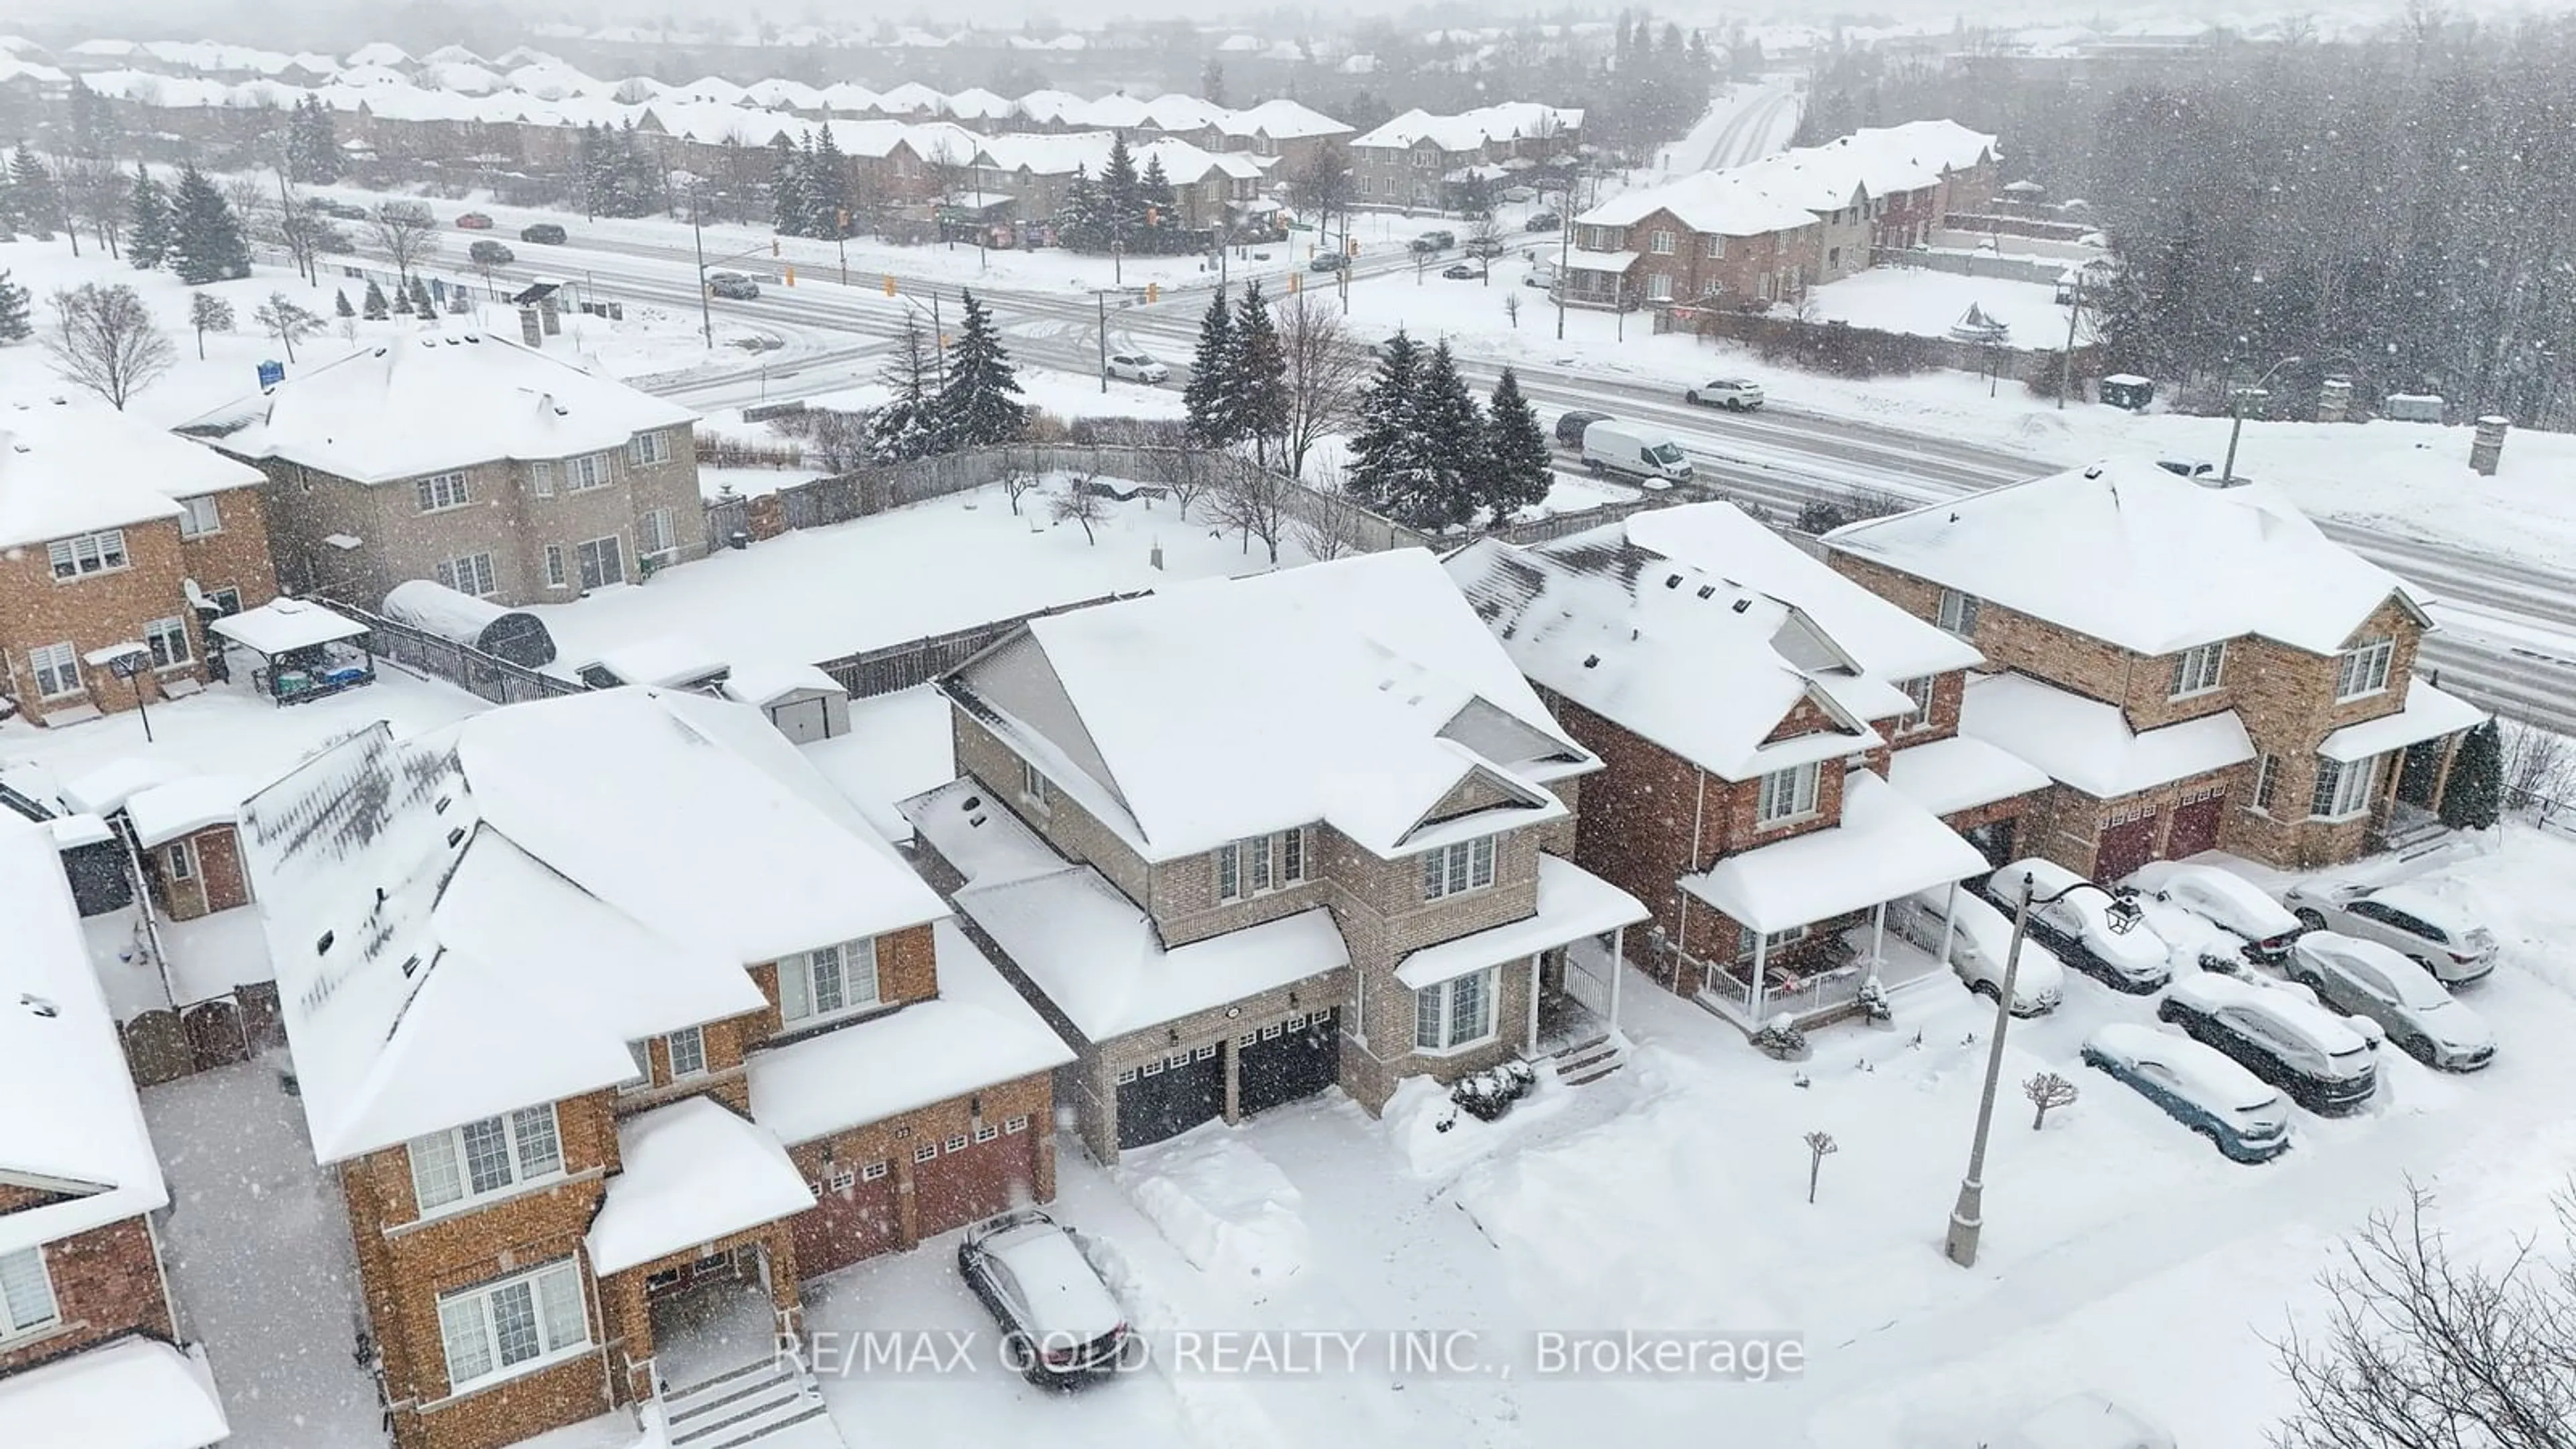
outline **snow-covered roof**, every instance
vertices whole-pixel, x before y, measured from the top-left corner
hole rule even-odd
[[[68,73],[53,66],[26,60],[10,54],[0,54],[0,82],[23,81],[46,85],[60,85],[69,82]]]
[[[1239,136],[1266,135],[1276,140],[1298,139],[1352,134],[1355,128],[1289,98],[1274,98],[1244,109],[1228,112],[1217,121],[1218,128],[1225,134]]]
[[[721,687],[724,697],[755,706],[766,706],[799,694],[846,695],[847,691],[827,673],[814,665],[774,661],[756,661],[735,664]]]
[[[1493,142],[1532,138],[1580,129],[1584,111],[1529,102],[1504,102],[1450,115],[1436,115],[1415,107],[1349,142],[1354,147],[1407,149],[1426,141],[1447,152],[1471,152]]]
[[[43,826],[0,811],[0,920],[8,921],[7,950],[0,950],[0,1180],[36,1187],[36,1203],[0,1215],[0,1256],[159,1209],[169,1200],[128,1069],[118,1029],[92,966],[54,838]],[[88,1442],[82,1435],[69,1439],[0,1437],[10,1443]],[[18,1379],[0,1380],[0,1395]]]
[[[810,1209],[817,1197],[772,1131],[738,1115],[710,1096],[698,1095],[628,1117],[618,1124],[620,1173],[611,1178],[586,1238],[594,1273],[615,1273]]]
[[[941,92],[919,82],[903,82],[876,96],[876,108],[889,114],[933,114],[940,109],[945,99]]]
[[[498,337],[454,332],[413,335],[355,353],[213,410],[182,426],[239,458],[280,458],[363,483],[387,482],[502,459],[555,459],[623,446],[638,431],[691,424],[696,414],[617,381]]]
[[[993,91],[977,87],[951,93],[945,97],[942,108],[949,115],[968,120],[998,119],[1011,113],[1013,102]]]
[[[1987,805],[2045,788],[2051,781],[2046,771],[1983,739],[1959,735],[1895,750],[1890,758],[1888,779],[1896,788],[1936,815],[1946,815]]]
[[[2331,731],[2318,746],[2317,754],[2347,764],[2474,727],[2489,718],[2486,712],[2416,676],[2406,682],[2406,699],[2402,710]]]
[[[139,846],[148,850],[197,831],[237,821],[243,800],[251,793],[248,782],[230,775],[199,775],[140,790],[125,800],[124,809]]]
[[[1148,860],[1170,860],[1251,835],[1321,821],[1385,858],[1427,849],[1452,833],[1543,822],[1565,811],[1544,782],[1598,766],[1554,724],[1523,677],[1426,551],[1396,550],[1253,577],[1184,584],[1149,597],[1041,618],[947,678],[949,696],[992,728]],[[1434,819],[1432,809],[1474,778],[1497,802]]]
[[[1626,273],[1641,257],[1640,253],[1629,251],[1604,252],[1579,248],[1567,254],[1564,264],[1566,271],[1593,272],[1618,275]]]
[[[1960,733],[1995,745],[2044,771],[2053,779],[2099,799],[2111,799],[2252,760],[2256,752],[2237,713],[2228,710],[2141,732],[2132,730],[2121,707],[2072,693],[2025,675],[2008,673],[1969,681],[1961,708]]]
[[[2313,653],[2334,653],[2392,596],[2420,616],[2425,597],[2404,581],[2329,539],[2282,494],[2258,482],[2218,487],[2180,477],[2143,458],[2121,458],[1849,525],[1825,536],[1827,546],[2149,656],[2245,635],[2258,635]]]
[[[400,47],[388,42],[375,42],[360,47],[347,55],[345,63],[351,67],[378,66],[395,67],[413,64],[415,59]]]
[[[1523,960],[1545,950],[1647,920],[1651,913],[1630,894],[1571,863],[1542,853],[1537,868],[1537,907],[1534,915],[1419,949],[1404,957],[1396,972],[1397,981],[1409,989],[1418,990],[1500,963]]]
[[[244,806],[242,844],[270,943],[316,1153],[332,1162],[479,1116],[610,1086],[632,1075],[624,1042],[758,1009],[763,999],[746,966],[943,917],[944,905],[757,711],[700,695],[624,687],[480,713],[432,734],[398,742],[381,722],[312,759]]]
[[[698,684],[727,672],[729,667],[723,657],[693,635],[673,633],[633,640],[601,652],[596,661],[582,669],[599,668],[621,683],[676,688]]]
[[[157,1338],[132,1334],[0,1379],[0,1443],[30,1446],[77,1445],[84,1449],[199,1449],[226,1439],[230,1429],[201,1348],[184,1350]]]
[[[126,755],[109,760],[64,783],[58,791],[60,802],[72,810],[104,816],[118,812],[135,794],[180,778],[173,767],[158,756]]]
[[[1765,933],[1811,924],[1983,873],[1991,867],[1980,852],[1923,807],[1871,771],[1862,768],[1845,776],[1841,815],[1836,825],[1723,859],[1708,872],[1679,880],[1683,889],[1741,923]]]
[[[317,603],[283,596],[255,608],[217,618],[208,625],[210,631],[272,658],[293,650],[365,635],[368,627]]]
[[[1575,217],[1576,225],[1627,228],[1659,212],[1668,212],[1687,229],[1704,234],[1748,237],[1801,230],[1818,224],[1812,212],[1755,178],[1732,171],[1695,173],[1661,185],[1635,189],[1606,200]]]
[[[104,407],[45,400],[0,406],[0,549],[38,544],[80,533],[180,516],[175,499],[259,485],[264,479],[253,467]]]
[[[1525,549],[1485,539],[1451,556],[1447,569],[1518,668],[1534,682],[1716,774],[1734,780],[1858,752],[1881,742],[1866,719],[1901,714],[1911,705],[1898,690],[1860,675],[1856,662],[1797,607],[1641,548],[1615,523]],[[1772,734],[1803,701],[1822,710],[1828,728],[1775,740]],[[1858,687],[1862,710],[1847,707],[1845,687]]]

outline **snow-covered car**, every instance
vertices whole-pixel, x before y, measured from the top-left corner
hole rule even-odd
[[[1440,274],[1444,279],[1457,280],[1475,280],[1481,275],[1477,267],[1464,263],[1456,263],[1445,267]]]
[[[1341,251],[1323,252],[1314,257],[1310,263],[1310,271],[1322,273],[1329,273],[1347,270],[1351,259]]]
[[[1502,256],[1506,250],[1506,244],[1497,237],[1470,237],[1463,246],[1464,253],[1471,258],[1490,259]]]
[[[1067,1387],[1117,1367],[1131,1340],[1126,1315],[1067,1229],[1033,1208],[995,1216],[968,1231],[957,1252],[960,1273],[1003,1331],[1006,1362],[1036,1384]]]
[[[2033,857],[2012,863],[1988,876],[1981,893],[2009,920],[2018,910],[2026,875],[2034,903],[2030,913],[2030,934],[2052,949],[2063,963],[2125,993],[2146,995],[2171,982],[2170,946],[2146,921],[2138,906],[2044,858]]]
[[[1552,211],[1540,211],[1530,215],[1524,222],[1524,230],[1533,233],[1553,232],[1562,225],[1562,218],[1559,213]]]
[[[1708,381],[1685,392],[1684,400],[1689,405],[1719,407],[1742,411],[1758,409],[1764,404],[1764,393],[1760,384],[1744,378],[1721,378]]]
[[[2157,466],[2178,476],[2189,478],[2203,477],[2216,471],[2216,465],[2204,459],[2178,456],[2158,458]]]
[[[1168,366],[1149,354],[1139,351],[1110,353],[1106,366],[1110,377],[1159,385],[1170,376]]]
[[[1594,411],[1570,410],[1559,415],[1554,428],[1555,441],[1562,447],[1579,450],[1582,446],[1585,432],[1592,423],[1608,420],[1610,415]]]
[[[2176,1449],[2176,1441],[2168,1431],[2140,1415],[2095,1393],[2079,1393],[2055,1402],[2020,1423],[1999,1444],[1997,1449]]]
[[[2311,930],[2326,929],[2387,945],[2425,966],[2445,986],[2456,987],[2476,982],[2494,971],[2498,947],[2492,933],[2428,894],[2402,886],[2373,887],[2346,881],[2312,880],[2293,886],[2282,899],[2301,924]]]
[[[2429,1066],[2448,1071],[2473,1071],[2491,1064],[2497,1045],[2491,1028],[2474,1011],[2459,1002],[2418,963],[2381,944],[2326,930],[2300,936],[2285,967],[2292,980],[2308,986],[2326,1003],[2353,1016],[2376,1022],[2398,1047]]]
[[[512,264],[515,260],[515,252],[503,243],[493,240],[484,239],[473,241],[468,250],[469,260],[477,266],[502,266]]]
[[[2278,1156],[2290,1147],[2288,1107],[2281,1093],[2220,1052],[2194,1039],[2123,1021],[2100,1026],[2085,1043],[2081,1059],[2139,1092],[2193,1131],[2209,1137],[2223,1156],[2253,1164]]]
[[[733,300],[751,300],[760,297],[760,288],[756,279],[742,273],[718,271],[708,274],[707,289],[712,297]]]
[[[2241,953],[2246,959],[2264,965],[2276,965],[2286,958],[2291,944],[2302,928],[2298,919],[2254,883],[2221,867],[2187,862],[2158,861],[2142,867],[2128,878],[2127,885],[2207,920],[2242,942]]]
[[[1936,886],[1894,904],[1889,921],[1903,938],[1929,953],[1939,954],[1946,935],[1954,971],[1971,990],[1994,999],[2001,992],[2010,945],[2011,923],[1990,904],[1970,893]],[[2025,938],[2014,977],[2013,1016],[2033,1017],[2053,1010],[2062,1002],[2064,968],[2053,952],[2039,941]]]
[[[2158,1009],[2158,1018],[2180,1025],[2192,1037],[2220,1050],[2309,1109],[2328,1115],[2350,1113],[2369,1100],[2376,1088],[2375,1030],[2366,1034],[2318,1003],[2313,994],[2212,973],[2199,973],[2175,982]]]

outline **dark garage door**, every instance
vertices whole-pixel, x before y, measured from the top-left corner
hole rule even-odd
[[[999,1213],[1034,1197],[1034,1145],[1037,1139],[1026,1118],[1012,1118],[1009,1123],[987,1121],[941,1140],[936,1158],[921,1157],[932,1144],[922,1143],[913,1148],[919,1236],[926,1238]]]
[[[1218,1046],[1211,1044],[1120,1072],[1117,1081],[1117,1145],[1122,1150],[1158,1142],[1221,1115],[1223,1103],[1223,1060]]]
[[[2119,881],[2153,859],[2157,822],[2156,815],[2148,814],[2137,818],[2105,825],[2100,832],[2093,879],[2106,883]]]
[[[1319,1092],[1338,1080],[1338,1030],[1334,1012],[1329,1008],[1309,1015],[1289,1017],[1284,1023],[1273,1023],[1237,1039],[1239,1107],[1247,1116]]]
[[[2217,847],[2225,797],[2222,792],[2183,802],[2175,810],[2170,827],[2166,856],[2171,859],[2182,859]]]
[[[867,1162],[832,1162],[809,1184],[817,1191],[818,1205],[789,1221],[798,1271],[807,1277],[822,1274],[895,1247],[899,1241],[896,1184],[890,1159]]]

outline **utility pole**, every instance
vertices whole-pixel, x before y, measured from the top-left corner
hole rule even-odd
[[[931,296],[934,322],[934,351],[936,376],[940,387],[944,392],[945,382],[945,344],[944,323],[941,319],[941,300],[934,288]]]
[[[1557,304],[1557,340],[1563,340],[1565,333],[1566,307],[1565,298],[1569,277],[1570,250],[1574,223],[1574,182],[1570,181],[1564,193],[1564,215],[1561,220],[1560,265],[1552,290]]]
[[[1106,292],[1095,291],[1095,298],[1098,308],[1098,334],[1100,390],[1104,396],[1109,391],[1108,384],[1109,379],[1106,342]]]
[[[702,215],[694,182],[688,190],[699,284],[699,297],[702,315],[702,331],[706,348],[711,351],[713,346],[711,307],[708,295],[708,282],[703,245]]]

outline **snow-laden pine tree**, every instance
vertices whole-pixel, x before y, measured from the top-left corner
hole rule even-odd
[[[2505,793],[2502,743],[2498,726],[2492,717],[2466,734],[2458,746],[2441,800],[2439,814],[2443,824],[2453,829],[2482,830],[2493,826],[2501,816]]]
[[[334,307],[335,315],[342,318],[348,318],[355,315],[355,311],[346,295],[345,288],[335,290]]]
[[[389,305],[385,292],[377,281],[370,277],[367,283],[363,297],[363,314],[366,320],[384,320],[388,317]]]
[[[10,207],[19,226],[41,240],[50,240],[57,226],[68,225],[63,213],[62,199],[52,169],[22,141],[9,158],[8,173]]]
[[[932,418],[934,362],[931,342],[925,337],[916,319],[907,313],[903,329],[881,375],[894,396],[871,415],[871,444],[875,457],[884,462],[903,462],[927,456],[936,449],[938,441]]]
[[[1491,510],[1494,523],[1505,521],[1518,511],[1542,503],[1553,484],[1554,460],[1547,438],[1535,412],[1520,389],[1514,369],[1505,366],[1491,396],[1484,433],[1484,458],[1475,479],[1476,502]]]
[[[33,334],[30,315],[30,294],[28,288],[14,284],[8,271],[0,269],[0,344],[24,341]]]
[[[1223,447],[1241,435],[1234,408],[1234,392],[1228,371],[1233,361],[1233,316],[1230,297],[1222,287],[1216,291],[1203,317],[1192,361],[1192,375],[1183,392],[1186,431],[1191,441],[1203,447]]]
[[[811,211],[811,199],[805,171],[805,156],[793,140],[782,131],[772,140],[770,191],[773,230],[782,235],[801,235]]]
[[[811,229],[807,235],[826,238],[844,236],[848,231],[847,213],[850,201],[850,172],[845,155],[839,149],[828,124],[815,133],[809,141],[807,181],[811,211]]]
[[[1377,372],[1362,389],[1343,490],[1366,507],[1383,510],[1396,491],[1399,476],[1410,464],[1412,453],[1408,431],[1412,396],[1419,367],[1419,352],[1409,335],[1400,329],[1382,348]]]
[[[192,164],[184,166],[173,197],[169,265],[189,286],[242,278],[250,275],[250,253],[239,222],[219,188]]]
[[[1105,238],[1101,195],[1097,183],[1090,177],[1086,165],[1078,164],[1067,184],[1057,222],[1059,243],[1067,247],[1078,249],[1098,249]]]
[[[172,215],[168,195],[145,167],[138,167],[129,197],[126,252],[127,258],[136,269],[160,268],[172,249]]]
[[[1008,442],[1018,438],[1026,426],[1029,408],[1018,400],[1022,389],[990,316],[970,291],[961,291],[963,318],[956,343],[949,355],[946,383],[935,404],[935,425],[943,451]]]
[[[1479,408],[1467,389],[1445,340],[1434,346],[1413,390],[1408,418],[1413,460],[1387,507],[1392,516],[1417,528],[1436,530],[1466,523],[1473,517],[1477,502],[1472,482],[1483,450],[1483,424]]]
[[[1233,414],[1237,437],[1253,443],[1256,462],[1267,466],[1275,446],[1287,429],[1290,417],[1285,356],[1270,312],[1257,280],[1248,282],[1235,313],[1227,381],[1234,391]]]

